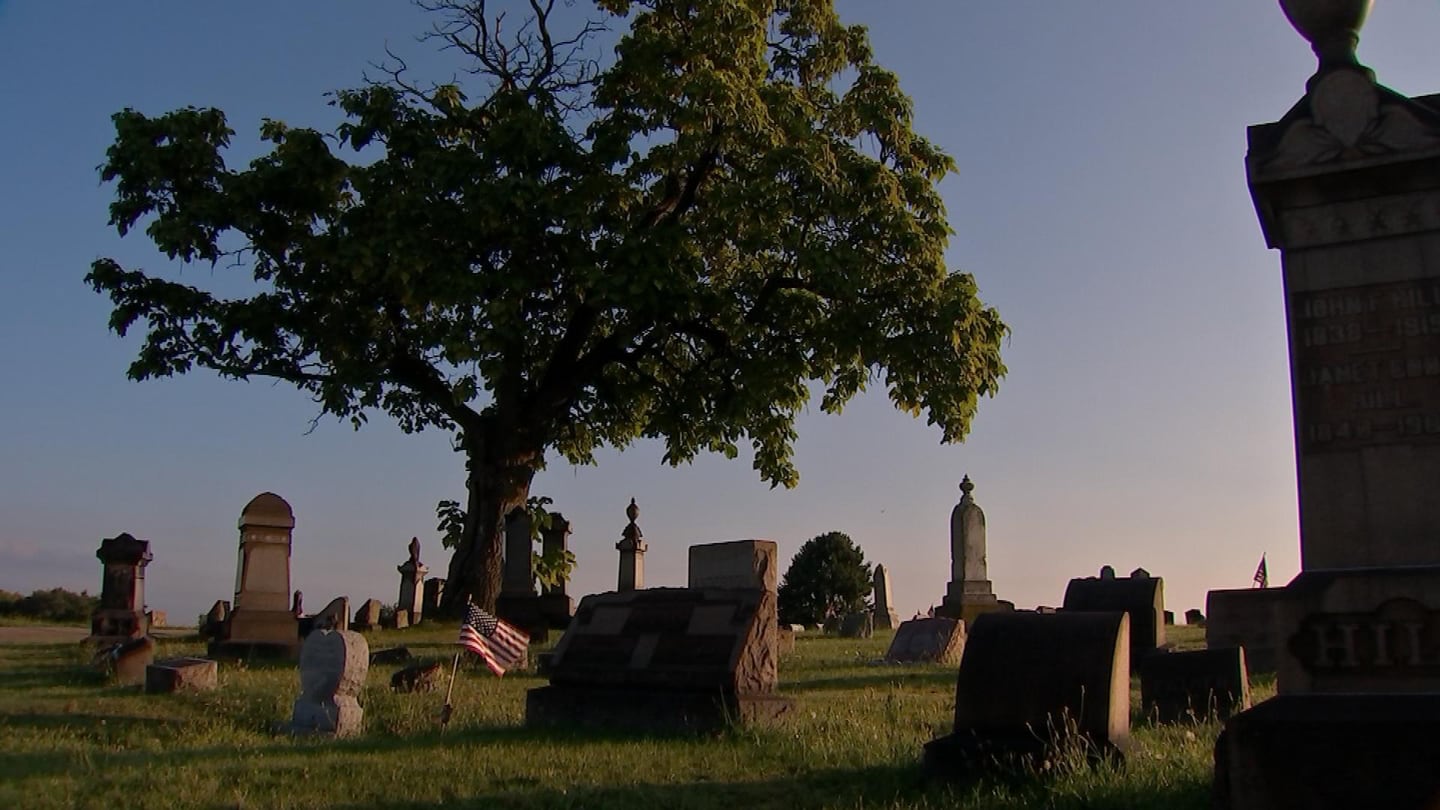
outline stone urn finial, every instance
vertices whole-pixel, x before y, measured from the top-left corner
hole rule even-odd
[[[1319,70],[1324,71],[1330,68],[1359,65],[1356,53],[1360,31],[1373,5],[1373,0],[1280,0],[1281,9],[1291,24],[1311,45],[1319,60]]]

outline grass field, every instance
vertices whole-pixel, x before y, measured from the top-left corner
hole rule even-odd
[[[697,737],[667,737],[525,730],[523,723],[525,691],[545,682],[527,672],[496,679],[483,669],[462,666],[454,692],[455,716],[443,734],[437,727],[442,694],[396,695],[387,688],[392,666],[372,667],[362,699],[367,729],[362,738],[340,741],[293,738],[272,730],[289,717],[298,682],[295,666],[222,666],[218,692],[155,696],[109,685],[87,668],[87,651],[75,644],[0,644],[0,808],[418,808],[422,807],[547,808],[952,808],[1207,808],[1216,723],[1156,728],[1135,719],[1134,749],[1125,764],[1039,772],[1028,778],[957,787],[927,784],[919,773],[922,744],[950,729],[956,676],[952,667],[877,665],[890,634],[867,640],[802,637],[781,665],[782,692],[798,699],[797,711],[780,727]],[[370,634],[371,650],[402,644],[421,657],[450,658],[454,631],[449,626]],[[159,655],[204,654],[198,640],[162,639]],[[1189,628],[1173,628],[1172,639],[1187,647],[1200,643]]]

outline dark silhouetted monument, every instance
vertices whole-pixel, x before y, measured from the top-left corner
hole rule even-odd
[[[153,559],[148,542],[139,540],[126,532],[115,537],[104,539],[96,553],[102,564],[102,588],[99,605],[92,614],[90,640],[101,646],[106,646],[145,636],[149,629],[144,606],[145,568]]]
[[[1431,808],[1440,792],[1440,739],[1434,732],[1440,701],[1440,504],[1434,490],[1440,478],[1440,96],[1409,98],[1384,87],[1354,58],[1359,29],[1370,7],[1369,0],[1285,0],[1284,12],[1313,46],[1320,63],[1303,96],[1278,122],[1250,127],[1246,166],[1252,196],[1268,246],[1280,250],[1289,344],[1300,519],[1301,572],[1278,594],[1269,595],[1279,695],[1231,718],[1217,745],[1216,805],[1235,808]],[[1207,606],[1212,627],[1220,618],[1213,597]]]

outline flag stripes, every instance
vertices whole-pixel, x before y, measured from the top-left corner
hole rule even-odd
[[[465,619],[461,626],[458,643],[466,649],[478,655],[495,675],[502,676],[506,670],[526,661],[529,639],[527,634],[470,603],[466,608]]]

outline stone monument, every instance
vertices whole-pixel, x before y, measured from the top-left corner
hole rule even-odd
[[[496,616],[524,631],[533,643],[542,643],[547,640],[549,627],[541,612],[540,599],[535,588],[535,574],[533,556],[533,524],[529,511],[517,507],[506,517],[502,585],[496,606]]]
[[[974,486],[967,474],[959,485],[963,495],[951,514],[951,555],[952,575],[941,605],[935,609],[935,615],[972,622],[977,616],[990,612],[1013,610],[1013,604],[997,600],[988,577],[986,554],[986,524],[984,512],[975,502],[973,495]]]
[[[625,592],[644,588],[644,556],[647,546],[637,522],[639,510],[634,497],[625,511],[629,522],[622,533],[622,538],[615,547],[620,553],[619,569],[617,591]]]
[[[893,607],[893,599],[889,573],[884,566],[877,564],[874,571],[873,588],[874,610],[874,629],[896,629],[900,623],[897,613]]]
[[[567,593],[567,582],[563,579],[554,586],[543,588],[540,597],[540,610],[547,624],[551,629],[562,630],[567,627],[574,613],[574,601]],[[549,558],[563,557],[569,554],[569,537],[571,533],[571,524],[558,511],[549,514],[549,526],[542,530],[542,556]]]
[[[300,652],[299,667],[301,693],[293,705],[290,729],[294,734],[320,734],[344,737],[360,734],[363,724],[363,710],[357,699],[365,681],[369,665],[368,643],[361,634],[345,630],[317,630],[308,636]]]
[[[92,613],[90,640],[100,646],[108,646],[145,636],[149,629],[144,607],[145,568],[153,558],[147,541],[138,540],[126,532],[115,537],[104,539],[96,553],[102,564],[102,589],[98,608]]]
[[[1440,475],[1440,95],[1409,98],[1376,83],[1374,73],[1357,62],[1354,49],[1371,0],[1283,0],[1282,9],[1320,58],[1304,97],[1277,122],[1250,127],[1246,165],[1250,190],[1267,244],[1280,251],[1289,342],[1300,523],[1301,570],[1273,603],[1278,696],[1230,719],[1216,749],[1216,806],[1237,808],[1431,807],[1440,790],[1440,742],[1432,732],[1440,707],[1440,504],[1430,488]]]
[[[423,580],[429,569],[419,560],[420,548],[418,538],[413,537],[408,546],[409,558],[397,568],[401,576],[397,606],[397,610],[408,610],[411,624],[418,623],[423,615],[424,605]]]
[[[885,655],[885,661],[895,663],[928,663],[955,664],[960,661],[965,645],[965,624],[959,620],[942,617],[924,617],[908,620],[900,624]]]
[[[1128,577],[1104,576],[1102,570],[1102,576],[1071,579],[1065,592],[1062,610],[1070,612],[1123,611],[1130,616],[1130,665],[1137,668],[1144,657],[1163,647],[1165,639],[1163,578],[1152,577],[1147,573],[1140,577]]]
[[[527,696],[527,726],[574,725],[648,730],[714,730],[736,722],[743,725],[774,720],[789,712],[794,702],[776,693],[778,679],[776,605],[776,545],[768,540],[746,540],[691,547],[690,587],[611,592],[584,597],[548,664],[550,686],[531,690]]]
[[[290,554],[295,520],[290,505],[277,494],[266,492],[257,496],[246,505],[238,522],[240,537],[234,606],[222,630],[222,639],[211,646],[211,655],[247,656],[253,653],[293,656],[299,645],[299,623],[291,611]]]

